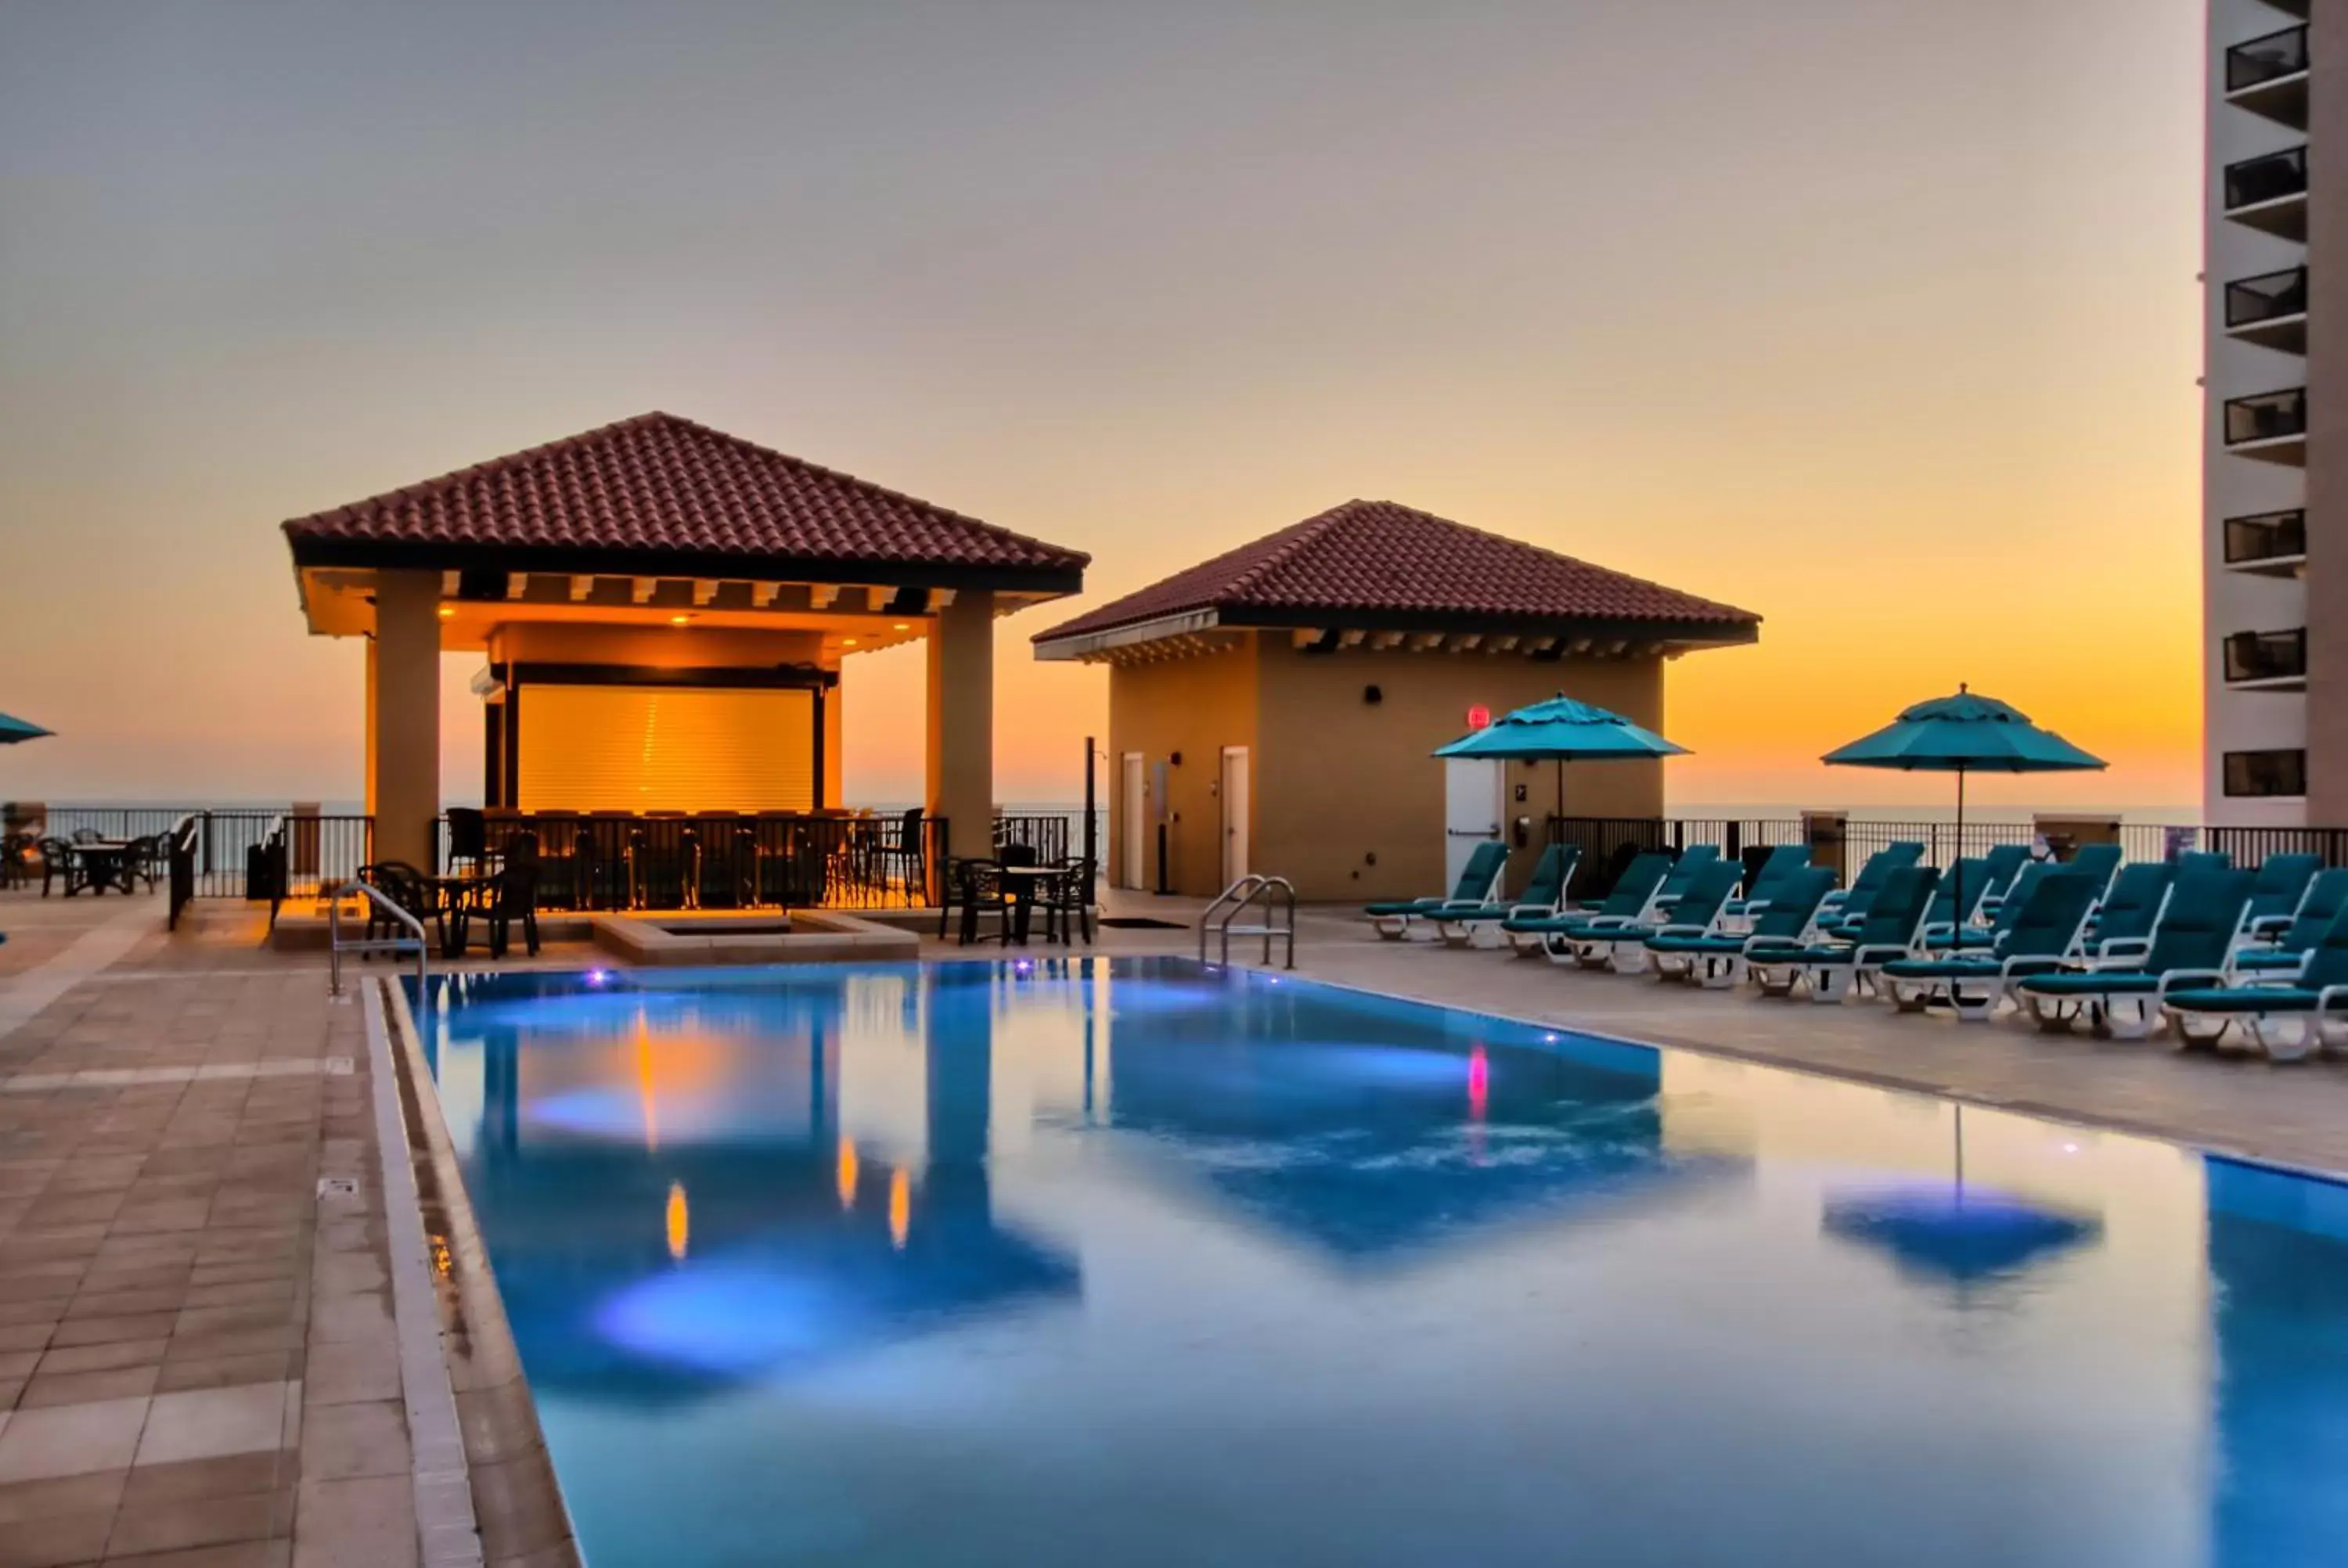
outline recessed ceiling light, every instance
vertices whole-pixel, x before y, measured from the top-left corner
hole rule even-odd
[[[676,614],[670,618],[671,624],[676,626],[684,626],[689,623],[692,618],[684,614]]]
[[[455,608],[448,606],[443,606],[438,609],[438,613],[440,618],[445,620],[453,618],[456,612]]]
[[[854,647],[858,645],[858,640],[854,638],[842,638],[841,642],[841,647]]]
[[[892,628],[893,631],[902,632],[910,630],[910,624],[906,622],[898,622],[893,624]]]

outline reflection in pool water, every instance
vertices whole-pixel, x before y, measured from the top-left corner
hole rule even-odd
[[[1871,1089],[1176,962],[1053,961],[436,979],[424,1017],[448,1120],[585,1552],[592,1563],[1809,1563],[2288,1564],[2333,1561],[2348,1532],[2348,1209],[2334,1188],[2132,1140]]]

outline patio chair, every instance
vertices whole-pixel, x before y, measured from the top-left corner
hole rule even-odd
[[[2181,852],[2173,863],[2176,872],[2180,875],[2188,871],[2203,871],[2230,869],[2233,865],[2229,852],[2190,850]]]
[[[1078,932],[1088,947],[1094,940],[1092,922],[1093,909],[1087,863],[1078,859],[1060,862],[1058,875],[1045,881],[1036,890],[1040,907],[1045,920],[1045,939],[1066,945],[1071,943]]]
[[[518,847],[489,879],[468,895],[468,901],[459,905],[454,917],[457,923],[456,948],[460,952],[466,944],[466,931],[472,918],[480,918],[488,927],[488,949],[491,959],[502,959],[508,953],[512,924],[521,923],[528,954],[535,958],[541,948],[536,915],[540,865],[525,847]]]
[[[2120,868],[2124,858],[2123,847],[2115,844],[2096,844],[2080,846],[2069,861],[2058,863],[2067,869],[2090,876],[2096,879],[2100,899]]]
[[[926,901],[928,883],[923,809],[916,805],[883,824],[877,852],[877,875],[884,885],[893,881],[910,905]]]
[[[1657,921],[1627,923],[1570,935],[1566,939],[1581,968],[1612,968],[1616,973],[1627,975],[1645,972],[1651,957],[1647,944],[1651,938],[1663,935],[1697,936],[1713,934],[1721,925],[1728,898],[1744,874],[1740,863],[1715,858],[1700,866],[1665,912],[1659,900]]]
[[[393,860],[366,864],[357,868],[356,878],[371,886],[420,922],[434,926],[437,941],[446,949],[448,920],[425,875],[408,863]],[[368,899],[363,940],[369,942],[408,935],[407,929]]]
[[[1653,917],[1673,863],[1669,856],[1657,851],[1637,856],[1624,869],[1606,899],[1593,910],[1567,911],[1554,916],[1503,918],[1500,927],[1519,951],[1540,950],[1556,963],[1572,962],[1570,938],[1594,930],[1646,922]]]
[[[2265,979],[2285,982],[2299,971],[2308,952],[2322,939],[2334,917],[2348,907],[2348,869],[2325,869],[2312,878],[2296,913],[2281,931],[2270,931],[2263,942],[2256,946],[2238,945],[2229,968],[2237,979]]]
[[[1730,900],[1724,910],[1727,921],[1733,925],[1749,920],[1764,911],[1787,881],[1809,867],[1811,852],[1806,845],[1785,845],[1768,849],[1759,863],[1744,879],[1744,894]]]
[[[1993,900],[2002,897],[2032,858],[2030,845],[2021,844],[2003,844],[1992,846],[1982,858],[1989,877],[1986,896]]]
[[[1410,937],[1416,926],[1439,913],[1497,906],[1498,884],[1506,867],[1507,846],[1496,839],[1476,845],[1448,898],[1430,897],[1375,903],[1364,907],[1380,938],[1401,941]]]
[[[1976,921],[1993,886],[1987,857],[1962,857],[1947,876],[1941,878],[1926,917],[1922,938],[1925,946],[1953,944],[1956,933]],[[1964,908],[1955,907],[1961,886]]]
[[[1659,913],[1668,916],[1674,902],[1684,895],[1691,880],[1706,866],[1716,863],[1722,858],[1717,845],[1700,844],[1687,846],[1680,851],[1673,861],[1663,884],[1657,896]],[[1734,866],[1742,876],[1742,862],[1735,862]]]
[[[978,926],[981,916],[991,912],[998,922],[997,939],[1007,948],[1013,937],[1013,908],[1009,889],[997,861],[980,858],[954,858],[952,863],[959,890],[957,901],[961,909],[959,944],[967,947],[982,939]],[[942,936],[943,928],[943,914],[942,910]]]
[[[1762,996],[1786,998],[1805,988],[1815,1003],[1839,1005],[1854,989],[1874,991],[1883,964],[1921,953],[1921,934],[1941,876],[1937,867],[1918,865],[1891,871],[1852,940],[1822,942],[1791,949],[1771,947],[1746,954],[1746,971]]]
[[[486,815],[480,808],[449,806],[445,813],[448,845],[445,858],[448,874],[454,876],[484,870],[488,856]]]
[[[1471,909],[1451,911],[1432,917],[1439,936],[1449,944],[1498,947],[1506,940],[1501,923],[1512,917],[1534,918],[1555,915],[1565,902],[1567,891],[1581,855],[1578,846],[1552,843],[1544,849],[1525,888],[1515,898]]]
[[[1988,916],[1987,924],[1970,926],[1955,933],[1953,938],[1934,933],[1928,924],[1926,945],[1961,952],[1968,950],[1995,950],[2013,927],[2040,882],[2056,869],[2055,862],[2032,861],[2021,868],[1993,912],[1984,907],[1983,913]]]
[[[2244,925],[2243,941],[2264,941],[2288,928],[2322,863],[2320,855],[2288,853],[2268,856],[2256,869]]]
[[[1815,917],[1835,878],[1828,867],[1804,866],[1779,879],[1765,909],[1756,917],[1748,932],[1715,932],[1689,935],[1665,932],[1649,939],[1647,945],[1655,960],[1660,978],[1691,980],[1707,989],[1732,989],[1746,977],[1752,954],[1805,947],[1812,938]]]
[[[42,895],[45,898],[50,895],[53,883],[61,884],[64,896],[72,896],[88,881],[73,844],[67,839],[50,836],[38,839],[37,846],[42,863]]]
[[[1925,846],[1918,841],[1897,841],[1871,854],[1848,888],[1830,890],[1820,907],[1817,924],[1829,928],[1846,920],[1862,919],[1892,871],[1919,863]]]
[[[2284,978],[2285,982],[2182,987],[2168,990],[2161,1004],[2178,1038],[2188,1046],[2215,1047],[2230,1029],[2238,1029],[2273,1061],[2290,1062],[2348,1040],[2348,906],[2342,907],[2326,924],[2321,937],[2305,950],[2296,969]]]
[[[2174,867],[2168,863],[2146,862],[2122,867],[2097,908],[2083,945],[2085,962],[2090,967],[2106,964],[2126,965],[2144,955],[2160,918],[2175,880]]]
[[[2188,871],[2178,875],[2144,956],[2133,968],[2103,968],[2031,976],[2018,981],[2013,994],[2044,1032],[2064,1033],[2084,1020],[2094,1033],[2117,1039],[2142,1039],[2159,1022],[2165,999],[2171,991],[2223,985],[2227,962],[2249,903],[2251,873],[2228,869]]]
[[[2098,889],[2094,873],[2033,866],[2045,873],[2024,888],[2020,877],[2000,917],[2001,930],[1990,950],[1896,959],[1881,964],[1877,983],[1900,1011],[1919,1012],[1936,1003],[1948,1005],[1962,1020],[1988,1021],[2023,978],[2061,970],[2076,957]]]

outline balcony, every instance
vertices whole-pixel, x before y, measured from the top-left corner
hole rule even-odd
[[[2225,55],[2225,96],[2228,103],[2295,128],[2304,129],[2308,124],[2309,27],[2302,25],[2247,41],[2230,48]]]
[[[2223,790],[2228,797],[2295,797],[2306,794],[2306,753],[2302,748],[2224,753],[2223,759]]]
[[[2224,288],[2225,323],[2228,333],[2235,339],[2274,350],[2304,355],[2306,352],[2308,272],[2302,266],[2230,282]]]
[[[2293,466],[2304,466],[2307,425],[2306,390],[2302,386],[2230,399],[2223,405],[2223,433],[2226,450],[2232,455]]]
[[[2223,559],[2228,569],[2244,573],[2279,577],[2297,577],[2303,573],[2306,556],[2305,513],[2302,508],[2226,518],[2223,523]]]
[[[2304,242],[2307,232],[2308,165],[2305,146],[2230,164],[2223,171],[2223,204],[2227,219],[2290,240]]]
[[[2268,691],[2304,691],[2306,681],[2306,632],[2304,627],[2283,631],[2235,633],[2225,638],[2223,648],[2225,681],[2231,689]]]

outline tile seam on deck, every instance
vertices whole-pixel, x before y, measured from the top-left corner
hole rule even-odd
[[[0,985],[0,1040],[5,1040],[81,982],[125,958],[153,927],[154,912],[135,901],[129,908],[86,930],[54,956]]]

